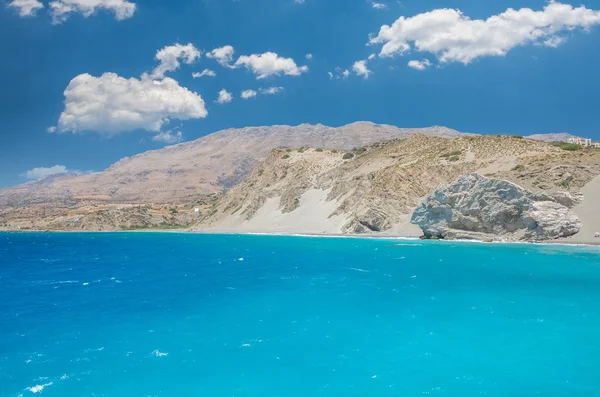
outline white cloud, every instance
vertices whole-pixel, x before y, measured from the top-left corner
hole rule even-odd
[[[305,57],[308,61],[309,60],[313,58],[313,55],[309,53],[310,54],[306,54]]]
[[[284,90],[284,87],[278,86],[274,86],[272,87],[259,89],[260,93],[264,95],[275,95],[279,93]]]
[[[386,9],[387,7],[387,5],[382,3],[378,3],[373,1],[374,2],[371,2],[372,7],[376,9]]]
[[[234,66],[237,67],[243,66],[251,70],[257,77],[259,79],[274,75],[285,75],[298,76],[308,71],[308,67],[304,66],[298,67],[294,60],[291,58],[284,58],[273,52],[267,52],[262,54],[253,54],[249,56],[240,56]]]
[[[181,131],[163,131],[152,137],[152,141],[157,142],[162,142],[168,144],[173,144],[181,142],[183,139],[183,135]]]
[[[200,78],[206,76],[211,77],[215,77],[216,75],[217,74],[213,71],[209,69],[204,69],[202,72],[198,73],[192,73],[192,77],[195,78]]]
[[[360,60],[362,61],[357,61],[353,64],[352,68],[357,75],[358,76],[363,76],[366,80],[372,72],[367,67],[367,61],[365,60]],[[346,75],[343,76],[347,77]]]
[[[294,0],[294,3],[300,4],[304,4],[305,0]]]
[[[567,40],[566,38],[558,36],[554,36],[547,39],[542,42],[542,45],[545,46],[549,47],[556,48],[560,45],[566,42]]]
[[[350,76],[350,72],[348,69],[342,70],[343,69],[339,67],[335,67],[334,73],[330,72],[328,72],[328,74],[330,79],[345,79],[349,77]]]
[[[231,93],[226,91],[225,89],[222,89],[219,93],[218,99],[216,101],[217,103],[222,104],[228,103],[232,101],[233,97]]]
[[[57,0],[49,3],[53,20],[53,23],[62,23],[73,13],[80,13],[86,18],[90,16],[100,9],[114,11],[116,20],[124,20],[132,17],[136,9],[136,4],[125,0]]]
[[[168,77],[161,80],[153,80],[145,76],[140,79],[132,78],[128,79],[121,77],[114,73],[105,73],[98,78],[84,73],[72,79],[65,91],[65,107],[58,121],[58,131],[78,133],[83,131],[90,130],[112,135],[122,132],[140,129],[159,132],[162,126],[172,119],[182,120],[204,118],[207,114],[204,102],[200,95],[180,86],[178,82]]]
[[[376,54],[371,54],[368,56],[368,60],[371,60],[375,58],[376,56]]]
[[[423,61],[413,60],[412,60],[408,62],[408,66],[414,69],[422,71],[431,66],[430,60],[426,59],[421,60]]]
[[[16,9],[20,17],[34,16],[38,10],[44,8],[43,4],[37,0],[14,0],[7,5]]]
[[[245,90],[241,92],[241,98],[243,99],[247,99],[252,98],[257,96],[257,91],[249,89],[250,90]]]
[[[223,66],[229,66],[229,63],[232,62],[234,53],[235,51],[233,47],[228,45],[222,47],[213,49],[212,51],[207,53],[206,56],[209,58],[214,59]]]
[[[187,64],[191,64],[200,58],[201,52],[193,44],[189,43],[186,45],[182,45],[178,43],[171,46],[166,46],[158,51],[157,52],[155,57],[160,63],[154,70],[151,75],[152,78],[163,78],[166,72],[170,72],[179,69],[181,60]]]
[[[21,175],[30,180],[37,180],[52,175],[61,174],[69,172],[69,171],[65,166],[61,165],[57,165],[50,167],[39,167],[29,170]]]
[[[450,9],[438,9],[407,18],[403,16],[396,20],[391,26],[383,25],[377,36],[370,39],[370,44],[383,44],[380,53],[382,57],[401,55],[413,49],[417,51],[435,54],[442,63],[457,62],[467,64],[480,57],[489,56],[504,56],[515,47],[533,43],[553,47],[565,38],[559,35],[580,28],[586,30],[600,23],[600,11],[591,10],[583,6],[577,8],[551,0],[542,11],[536,11],[526,8],[515,10],[510,8],[500,14],[492,16],[485,20],[473,20],[463,14],[460,10]]]
[[[57,128],[55,126],[51,126],[47,128],[47,132],[49,133],[53,133],[56,132]]]

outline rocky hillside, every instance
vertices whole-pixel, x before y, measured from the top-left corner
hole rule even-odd
[[[222,197],[193,229],[198,230],[232,230],[328,233],[362,233],[381,232],[420,235],[420,230],[409,223],[411,214],[424,198],[438,187],[446,185],[463,175],[475,172],[515,183],[533,192],[570,192],[577,202],[580,189],[600,173],[600,150],[588,150],[568,151],[544,142],[514,137],[496,136],[468,136],[449,139],[417,135],[406,139],[377,144],[351,151],[324,150],[317,148],[279,149],[272,151],[266,159],[258,164],[249,177]]]
[[[417,133],[432,136],[451,138],[463,134],[444,127],[434,127],[418,129],[402,128],[365,122],[358,122],[337,128],[315,125],[252,127],[220,131],[196,140],[122,159],[104,171],[85,175],[59,175],[9,189],[0,189],[0,207],[50,203],[61,205],[73,205],[83,200],[125,203],[138,203],[185,202],[209,193],[220,192],[235,185],[251,171],[259,160],[265,157],[273,148],[306,146],[333,149],[349,149],[388,140],[408,137]]]

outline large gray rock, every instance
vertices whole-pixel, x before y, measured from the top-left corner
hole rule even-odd
[[[411,222],[420,226],[426,237],[483,238],[501,238],[507,240],[546,240],[573,235],[580,230],[581,222],[571,210],[563,204],[566,200],[558,200],[548,195],[536,194],[507,181],[488,178],[478,174],[468,174],[460,177],[454,182],[444,188],[438,189],[424,200],[420,206],[413,213]]]

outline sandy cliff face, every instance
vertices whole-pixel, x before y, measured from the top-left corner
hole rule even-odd
[[[319,233],[390,233],[419,235],[420,231],[410,224],[410,215],[423,199],[437,188],[448,184],[460,176],[474,172],[513,182],[535,193],[552,193],[557,199],[575,205],[580,199],[580,189],[600,173],[600,151],[591,150],[568,152],[544,142],[512,137],[484,136],[459,137],[450,139],[422,136],[414,136],[407,139],[378,144],[350,152],[312,149],[274,150],[264,161],[260,162],[249,177],[231,190],[210,209],[194,230],[218,230],[289,231]],[[300,220],[308,227],[300,228]]]
[[[432,136],[455,137],[462,133],[443,127],[432,127],[420,129],[408,129],[365,122],[359,122],[337,128],[315,125],[253,127],[224,130],[196,140],[122,159],[104,171],[86,175],[58,175],[45,180],[28,183],[14,188],[0,189],[0,206],[50,203],[70,205],[82,200],[129,203],[185,202],[205,194],[220,192],[237,184],[251,171],[258,161],[266,156],[273,148],[306,146],[333,149],[349,149],[388,140],[403,138],[419,133]]]

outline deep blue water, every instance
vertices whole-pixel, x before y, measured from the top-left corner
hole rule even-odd
[[[596,248],[523,245],[500,245],[370,239],[144,233],[86,234],[36,234],[0,233],[0,396],[34,395],[68,397],[99,396],[414,396],[600,396],[600,250]]]

